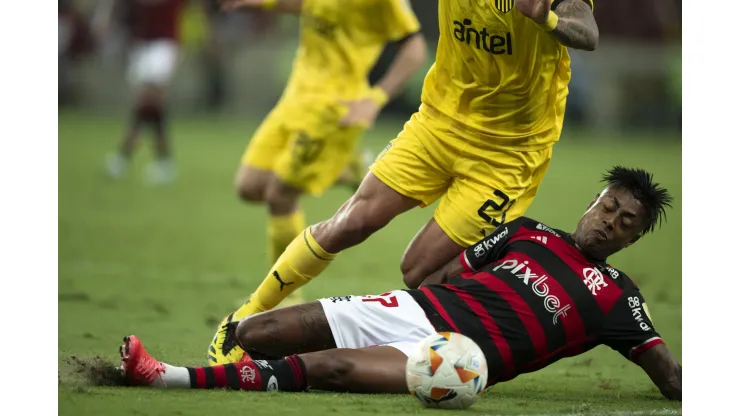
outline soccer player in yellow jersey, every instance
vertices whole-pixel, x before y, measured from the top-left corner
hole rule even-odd
[[[435,64],[429,71],[423,87],[421,106],[377,159],[357,191],[330,219],[307,228],[288,246],[250,300],[229,318],[234,321],[273,308],[286,296],[320,274],[341,251],[360,243],[400,214],[417,206],[426,206],[440,199],[433,218],[417,234],[404,254],[401,266],[405,285],[416,288],[466,247],[475,243],[498,225],[521,216],[531,203],[544,176],[561,131],[570,76],[568,47],[593,51],[598,41],[598,29],[592,13],[593,0],[438,0],[440,34]],[[243,351],[221,331],[212,345],[218,360],[231,361],[241,358]]]
[[[372,124],[385,102],[398,91],[426,61],[426,45],[416,17],[406,0],[238,0],[221,2],[225,8],[251,7],[301,15],[300,43],[291,76],[280,101],[256,131],[243,156],[235,180],[236,192],[245,201],[266,203],[269,211],[268,233],[270,265],[274,263],[288,245],[305,227],[303,213],[299,206],[299,196],[304,193],[318,195],[335,183],[356,154],[355,147],[362,133]],[[388,42],[402,42],[399,52],[384,78],[372,87],[368,85],[367,77]],[[301,302],[300,291],[296,291],[284,304]]]
[[[388,99],[400,91],[405,83],[426,63],[426,45],[417,19],[407,0],[222,0],[221,4],[225,10],[247,7],[301,15],[300,42],[289,81],[279,102],[255,133],[242,158],[235,180],[236,191],[244,201],[267,203],[269,213],[268,232],[270,264],[274,263],[288,245],[305,227],[303,213],[299,206],[299,197],[305,193],[318,195],[334,184],[354,157],[356,144],[364,131],[369,128]],[[401,45],[394,61],[384,76],[373,86],[368,85],[368,76],[386,45],[395,41]],[[300,291],[291,291],[293,295],[284,304],[301,302]]]

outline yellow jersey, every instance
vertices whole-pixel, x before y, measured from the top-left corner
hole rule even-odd
[[[369,92],[368,76],[387,43],[398,40],[419,31],[420,26],[408,0],[303,0],[300,29],[300,41],[290,77],[283,98],[311,103],[357,98]]]
[[[566,47],[515,8],[513,0],[438,0],[438,10],[440,34],[435,62],[426,76],[423,87],[421,113],[436,119],[480,146],[506,145],[516,149],[532,149],[543,148],[558,140],[562,126],[570,76],[570,58]]]

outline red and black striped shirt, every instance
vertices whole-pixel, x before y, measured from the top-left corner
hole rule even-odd
[[[644,300],[634,282],[623,273],[603,262],[589,259],[578,249],[569,234],[525,217],[521,217],[499,227],[490,235],[461,253],[460,260],[465,270],[461,275],[448,279],[447,284],[426,286],[409,292],[424,310],[436,330],[462,333],[476,342],[485,354],[489,368],[488,386],[511,379],[521,374],[538,370],[563,358],[578,355],[604,343],[630,359],[662,341],[646,312]]]

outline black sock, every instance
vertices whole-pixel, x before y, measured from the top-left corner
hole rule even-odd
[[[119,154],[126,159],[130,159],[133,153],[137,138],[142,125],[150,123],[151,116],[150,115],[149,107],[145,105],[137,105],[132,111],[129,130],[125,135],[119,147]]]
[[[205,389],[224,388],[238,390],[267,391],[275,390],[280,391],[306,391],[307,387],[304,363],[296,354],[279,360],[257,360],[207,367],[187,368],[190,378],[191,388]]]
[[[165,113],[163,109],[159,107],[152,107],[150,111],[150,122],[154,130],[155,138],[156,155],[158,159],[169,159],[171,153],[167,139],[166,132]]]
[[[277,360],[253,360],[262,375],[262,390],[297,391],[307,391],[306,372],[305,366],[301,358],[297,355],[293,355]]]

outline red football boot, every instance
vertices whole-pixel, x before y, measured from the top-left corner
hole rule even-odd
[[[165,366],[161,363],[153,358],[146,350],[138,337],[132,335],[124,338],[124,343],[120,348],[121,364],[125,377],[131,384],[141,386],[151,386],[159,379],[163,386],[165,385],[162,374],[165,370]]]

